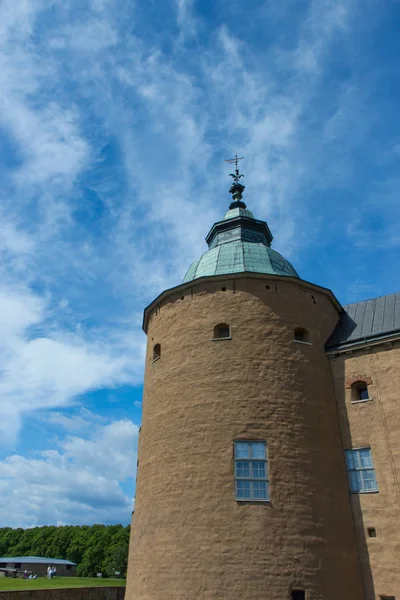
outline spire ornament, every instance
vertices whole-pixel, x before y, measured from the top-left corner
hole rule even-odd
[[[239,173],[238,164],[239,160],[241,160],[245,157],[238,157],[236,153],[234,158],[225,160],[228,164],[235,164],[235,172],[229,175],[233,178],[233,183],[230,188],[228,192],[232,194],[233,201],[230,205],[229,209],[238,208],[246,208],[245,202],[242,202],[242,196],[245,186],[240,183],[240,179],[245,176]]]

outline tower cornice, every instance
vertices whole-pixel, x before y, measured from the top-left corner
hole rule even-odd
[[[228,274],[208,276],[201,277],[168,289],[164,291],[158,296],[145,308],[144,313],[142,327],[146,335],[151,314],[156,310],[160,309],[163,303],[172,296],[184,296],[186,292],[191,292],[196,288],[203,286],[208,283],[212,284],[221,283],[233,282],[241,280],[254,280],[263,281],[276,284],[292,284],[307,291],[318,293],[322,294],[328,298],[339,315],[343,312],[343,308],[331,290],[296,277],[244,272],[233,274]]]

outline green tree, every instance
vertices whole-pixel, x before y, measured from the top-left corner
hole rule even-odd
[[[104,576],[113,576],[117,570],[123,575],[126,571],[130,528],[119,525],[94,525],[92,526],[47,526],[28,529],[22,529],[0,528],[0,556],[43,556],[51,558],[58,558],[70,560],[78,564],[77,574],[81,576],[95,576],[97,572],[102,572]]]

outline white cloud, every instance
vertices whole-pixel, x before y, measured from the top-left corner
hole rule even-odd
[[[103,418],[84,407],[80,407],[78,414],[68,415],[58,411],[48,412],[42,417],[44,421],[60,427],[70,434],[74,434],[85,433],[89,427],[93,428],[93,427],[104,423],[104,418]]]
[[[49,315],[46,301],[26,290],[2,287],[0,291],[0,409],[3,416],[0,425],[3,443],[15,443],[22,417],[36,410],[66,406],[75,402],[77,396],[94,389],[115,386],[122,382],[136,382],[141,380],[143,345],[127,335],[111,333],[107,338],[107,332],[96,332],[96,339],[92,341],[81,336],[58,330],[51,331],[51,337],[35,334],[35,327],[43,327],[43,322]],[[135,356],[131,356],[131,351],[135,349]]]
[[[0,5],[0,147],[2,186],[0,193],[0,388],[1,432],[6,443],[16,443],[22,422],[44,408],[52,412],[47,421],[53,428],[62,425],[71,433],[82,433],[89,415],[61,416],[58,409],[86,401],[85,393],[107,387],[114,387],[139,384],[142,380],[145,338],[140,329],[142,307],[161,291],[180,282],[191,261],[206,249],[204,238],[210,225],[223,214],[229,202],[227,168],[223,161],[237,151],[244,155],[245,200],[258,218],[267,218],[276,239],[276,247],[297,264],[330,224],[329,202],[335,203],[335,213],[347,212],[338,227],[343,234],[348,221],[356,225],[379,211],[370,203],[350,220],[347,200],[336,197],[325,204],[314,197],[356,181],[357,151],[368,146],[375,109],[357,62],[359,47],[350,58],[349,44],[354,42],[356,2],[332,0],[266,2],[256,8],[250,23],[246,4],[216,2],[210,22],[191,0],[176,0],[168,4],[144,3],[140,11],[133,1],[88,0],[78,3],[41,0],[4,0]],[[13,458],[13,468],[34,468],[39,474],[68,471],[81,454],[89,465],[106,460],[95,448],[115,444],[112,427],[90,440],[69,439],[62,451],[33,459]],[[398,245],[394,204],[381,232],[386,243]],[[78,506],[75,499],[56,498],[65,515]],[[120,493],[108,479],[103,493]],[[347,251],[358,247],[351,233]],[[397,198],[398,182],[394,182],[391,197]],[[96,431],[102,422],[92,418]],[[89,504],[85,516],[94,515]],[[333,72],[330,88],[327,71]]]
[[[99,522],[129,522],[134,500],[126,496],[118,483],[135,476],[138,427],[128,420],[116,421],[101,427],[89,417],[86,423],[90,435],[86,438],[71,436],[60,443],[59,449],[40,452],[37,457],[10,456],[0,462],[0,527],[12,523],[16,526],[29,526],[64,523],[73,524],[83,524]]]
[[[86,392],[103,387],[140,382],[144,348],[138,315],[144,303],[161,290],[179,282],[193,259],[205,250],[204,237],[210,225],[222,214],[229,200],[223,161],[239,145],[246,157],[246,198],[258,217],[268,214],[279,229],[279,249],[290,254],[299,245],[295,233],[301,211],[294,199],[314,175],[298,138],[302,133],[302,117],[314,95],[324,57],[334,35],[344,30],[348,11],[341,2],[313,1],[301,26],[294,50],[286,53],[287,89],[280,90],[275,68],[281,64],[275,46],[266,51],[272,68],[260,67],[247,44],[226,23],[211,30],[207,47],[195,59],[185,53],[183,37],[170,55],[147,43],[135,29],[134,12],[129,2],[122,12],[113,0],[83,3],[78,17],[69,5],[55,4],[46,39],[38,40],[35,30],[47,16],[48,3],[41,1],[20,4],[7,0],[2,5],[2,37],[0,41],[0,81],[2,88],[2,109],[0,119],[16,147],[18,159],[9,172],[9,186],[18,205],[27,211],[26,219],[9,200],[10,216],[3,230],[3,247],[12,270],[1,268],[9,286],[0,298],[3,305],[1,407],[9,422],[2,429],[9,442],[16,439],[23,415],[43,407],[54,408],[71,405]],[[176,0],[177,19],[190,35],[199,35],[203,25],[190,0]],[[107,173],[102,170],[107,163],[99,149],[114,141],[119,163]],[[215,160],[215,134],[226,141],[227,153]],[[127,28],[126,10],[134,20]],[[83,223],[75,215],[85,210]],[[37,206],[33,212],[28,203],[33,200]],[[118,180],[127,182],[118,189]],[[44,291],[33,291],[32,284]]]

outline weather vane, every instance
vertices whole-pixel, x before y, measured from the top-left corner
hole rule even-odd
[[[238,164],[244,157],[238,157],[236,153],[234,158],[225,160],[227,163],[235,165],[235,172],[229,174],[233,178],[233,182],[229,191],[232,195],[233,201],[230,206],[230,208],[234,208],[238,207],[242,208],[246,208],[245,202],[242,202],[242,196],[245,186],[240,183],[240,178],[244,177],[244,175],[239,173]]]
[[[244,158],[245,157],[238,157],[236,153],[234,158],[230,159],[227,159],[224,161],[230,164],[235,164],[235,173],[231,173],[230,175],[237,184],[241,178],[245,176],[243,174],[239,174],[238,163],[238,162]]]

